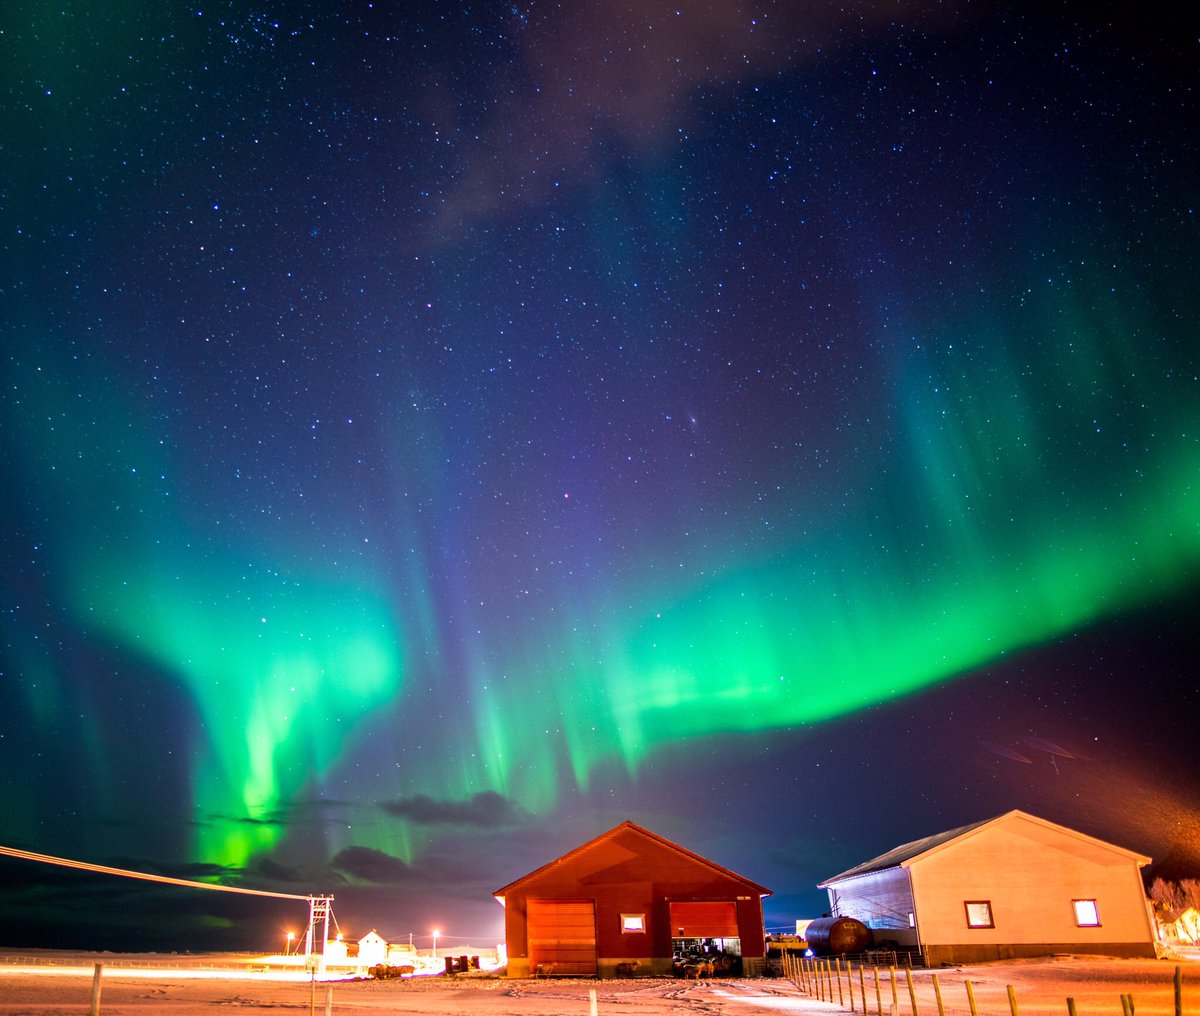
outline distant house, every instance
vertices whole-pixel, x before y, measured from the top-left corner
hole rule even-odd
[[[610,977],[625,973],[668,974],[676,962],[707,958],[721,973],[761,974],[766,959],[761,899],[771,891],[632,822],[625,822],[497,891],[494,896],[504,906],[509,976],[558,975]]]
[[[1189,907],[1171,920],[1159,919],[1160,937],[1165,941],[1185,945],[1191,945],[1200,944],[1200,910],[1194,907]]]
[[[1069,952],[1129,957],[1154,957],[1155,931],[1140,872],[1150,858],[1016,810],[997,817],[908,843],[824,881],[820,886],[828,891],[832,915],[857,918],[872,929],[876,943],[890,940],[923,953],[927,965],[981,961]]]
[[[385,962],[390,965],[417,965],[417,951],[413,943],[388,943]]]
[[[360,966],[370,967],[386,963],[387,961],[389,945],[374,929],[358,941],[358,962]]]

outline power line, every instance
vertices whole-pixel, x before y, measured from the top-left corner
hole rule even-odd
[[[66,867],[153,882],[200,889],[293,900],[310,901],[310,896],[253,889],[215,884],[132,871],[125,869],[62,858],[0,846],[0,855]]]

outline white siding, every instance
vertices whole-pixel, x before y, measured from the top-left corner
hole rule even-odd
[[[1148,943],[1152,938],[1138,866],[1128,853],[1052,825],[1017,816],[1009,816],[911,862],[910,870],[921,939],[924,944],[963,944],[989,946],[1003,944],[1081,944]],[[967,928],[964,903],[968,900],[990,900],[994,928]],[[1077,927],[1072,900],[1096,899],[1100,920],[1099,927]]]
[[[834,915],[856,918],[873,930],[906,930],[910,927],[909,916],[914,909],[908,874],[904,869],[895,868],[850,879],[829,888],[831,911]]]

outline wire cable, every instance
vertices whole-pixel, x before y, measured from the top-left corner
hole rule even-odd
[[[310,896],[222,885],[138,872],[125,869],[62,858],[0,846],[0,855],[65,867],[159,883],[209,890],[276,898],[309,901]]]

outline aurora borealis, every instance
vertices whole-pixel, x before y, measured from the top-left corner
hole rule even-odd
[[[1192,630],[1200,579],[1200,402],[1197,33],[1187,22],[1106,5],[743,2],[447,3],[46,5],[29,0],[0,12],[3,587],[0,843],[20,849],[288,892],[333,892],[348,930],[494,941],[503,923],[490,891],[628,817],[770,887],[769,927],[814,914],[816,881],[903,841],[1020,807],[1200,875],[1197,637]],[[273,939],[282,917],[258,903],[156,891],[4,861],[0,913],[10,943],[231,949]]]

